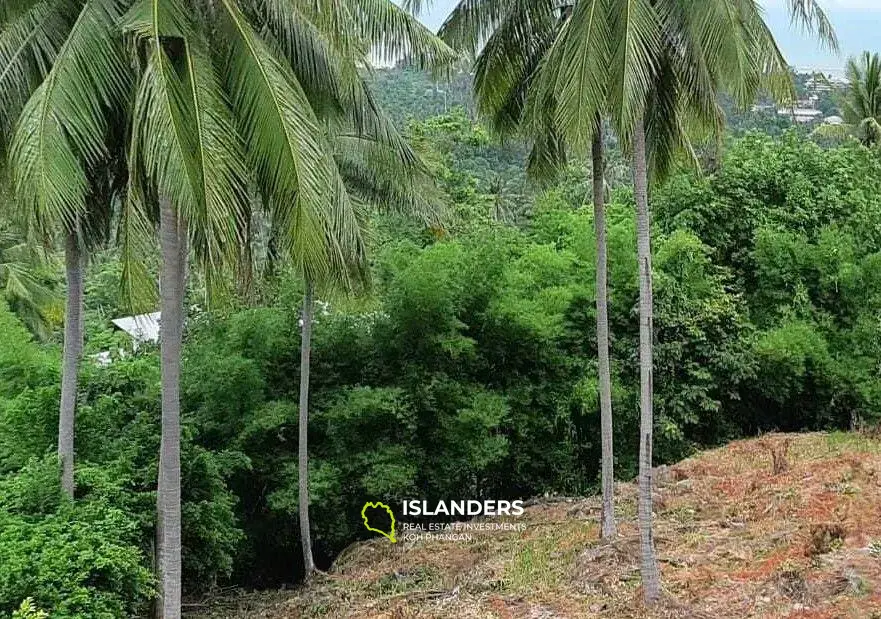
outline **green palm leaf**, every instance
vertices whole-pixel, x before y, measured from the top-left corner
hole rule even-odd
[[[44,2],[41,0],[6,0],[0,7],[0,24],[14,20],[18,18],[22,15],[34,9],[38,5]]]
[[[479,112],[489,123],[491,128],[500,135],[508,135],[517,131],[522,122],[528,93],[541,61],[554,41],[558,25],[553,2],[549,0],[539,0],[535,2],[518,3],[505,15],[483,47],[475,65],[474,89]]]
[[[842,108],[845,121],[851,126],[855,128],[862,142],[868,146],[881,144],[881,76],[881,55],[865,52],[858,58],[849,58],[847,65],[847,76],[849,83],[848,90],[842,102]]]
[[[442,41],[410,14],[389,0],[348,0],[357,33],[379,60],[386,63],[394,63],[406,58],[420,68],[437,71],[449,68],[460,57],[455,51]]]
[[[357,61],[364,53],[358,47],[359,43],[351,32],[342,31],[338,20],[331,20],[323,11],[319,11],[303,0],[257,0],[256,14],[263,18],[266,30],[275,38],[315,110],[320,110],[324,116],[338,116],[345,109],[354,89],[361,79],[358,70]]]
[[[171,199],[186,222],[194,251],[207,274],[223,273],[224,266],[234,260],[240,241],[239,232],[245,209],[247,174],[244,164],[244,148],[202,32],[192,21],[184,6],[175,2],[149,0],[138,4],[125,16],[124,27],[144,48],[147,61],[135,101],[131,163],[135,165],[129,200],[123,220],[127,276],[143,279],[143,272],[139,270],[140,255],[149,246],[143,237],[149,233],[144,210],[144,196],[158,194]],[[166,46],[177,40],[174,63]],[[143,170],[143,179],[137,172]]]
[[[330,211],[331,201],[327,188],[334,187],[332,172],[319,123],[305,93],[292,70],[254,31],[231,0],[222,0],[229,43],[229,61],[227,84],[263,197],[272,212],[278,229],[286,233],[283,238],[296,268],[313,279],[320,280],[328,267],[328,257],[323,241],[322,216]]]
[[[52,273],[54,267],[43,252],[39,251],[34,244],[28,243],[0,226],[0,286],[3,296],[10,306],[22,319],[32,331],[42,338],[48,337],[50,324],[49,312],[57,308],[61,300],[60,295],[47,284],[45,273]]]
[[[564,25],[543,66],[543,73],[535,106],[539,113],[548,108],[556,109],[553,122],[573,147],[583,150],[589,144],[596,126],[596,115],[606,109],[606,101],[609,96],[610,70],[614,48],[613,42],[615,22],[611,18],[612,14],[608,0],[586,0],[577,4],[570,18]]]
[[[816,33],[821,43],[834,52],[839,52],[839,43],[833,25],[820,5],[816,0],[786,0],[793,22],[800,25],[809,32]]]
[[[643,115],[647,99],[658,73],[658,60],[661,55],[661,25],[663,17],[649,0],[621,0],[614,3],[611,21],[611,40],[615,42],[612,49],[611,64],[612,75],[609,100],[609,105],[618,134],[626,141],[636,120]]]
[[[88,184],[85,169],[101,164],[107,157],[106,141],[110,111],[117,109],[124,101],[130,78],[116,27],[120,14],[120,3],[113,0],[88,0],[75,21],[46,78],[24,106],[10,148],[10,169],[13,179],[13,188],[33,225],[42,230],[50,229],[55,222],[62,222],[68,230],[76,230],[78,218],[84,213]]]
[[[335,157],[337,165],[349,191],[365,202],[373,205],[386,212],[395,212],[418,218],[428,223],[437,223],[442,207],[440,194],[429,172],[418,157],[413,160],[402,160],[395,144],[389,144],[382,141],[352,134],[342,134],[334,137]]]
[[[464,50],[472,55],[476,55],[481,45],[493,35],[512,11],[518,10],[522,11],[529,10],[530,1],[517,2],[513,0],[463,0],[457,3],[443,24],[439,32],[439,36],[450,45],[456,49]],[[416,9],[421,10],[421,6]]]
[[[319,10],[305,0],[257,0],[261,14],[265,17],[266,29],[273,35],[320,120],[332,122],[345,131],[349,128],[358,134],[395,145],[402,159],[413,163],[416,159],[409,146],[378,106],[359,69],[361,60],[367,52],[360,44],[355,33],[341,33],[339,24],[325,16],[326,6]],[[346,9],[345,5],[337,4],[335,8]],[[322,4],[332,4],[327,0]]]
[[[0,153],[7,142],[8,136],[25,103],[48,72],[56,55],[63,44],[77,14],[75,5],[69,0],[41,0],[29,3],[21,2],[14,10],[7,6],[0,15]]]

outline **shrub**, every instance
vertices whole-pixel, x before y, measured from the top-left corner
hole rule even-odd
[[[22,609],[18,604],[24,595],[32,598],[37,606],[48,611],[54,619],[116,619],[141,613],[153,595],[152,577],[139,547],[134,523],[121,511],[109,505],[97,503],[74,507],[63,505],[55,512],[38,519],[0,510],[0,611],[9,612]]]

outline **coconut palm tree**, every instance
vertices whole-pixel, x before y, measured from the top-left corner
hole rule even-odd
[[[5,4],[0,17],[0,152],[7,153],[15,203],[29,235],[47,241],[60,232],[63,238],[67,283],[58,446],[63,492],[73,497],[74,432],[78,368],[83,345],[82,323],[84,251],[95,239],[91,223],[107,215],[107,208],[87,207],[95,188],[95,175],[107,165],[109,152],[104,144],[110,133],[105,111],[123,104],[126,86],[123,56],[108,35],[116,27],[113,20],[119,16],[112,3],[42,2],[31,0],[18,0]]]
[[[365,244],[363,238],[364,219],[370,210],[396,211],[421,218],[427,222],[435,222],[440,209],[437,191],[428,169],[374,102],[371,93],[365,88],[363,94],[372,110],[372,127],[357,126],[353,117],[336,125],[330,134],[330,144],[333,151],[333,160],[340,173],[336,189],[344,198],[343,203],[352,205],[354,226],[347,231],[334,228],[333,221],[326,222],[325,239],[326,251],[335,258],[324,273],[303,273],[304,293],[301,321],[300,379],[298,419],[298,509],[305,578],[309,579],[316,570],[312,552],[309,507],[308,429],[311,346],[316,284],[329,291],[353,292],[368,284],[368,267]]]
[[[164,280],[169,282],[163,298],[163,325],[172,318],[163,339],[163,385],[163,444],[160,455],[160,569],[163,617],[177,617],[180,611],[180,490],[178,381],[184,246],[190,237],[208,272],[221,268],[225,251],[237,247],[242,197],[248,185],[244,180],[250,172],[278,230],[282,249],[307,282],[323,281],[345,271],[353,256],[362,254],[356,203],[345,189],[342,173],[334,157],[333,140],[339,127],[354,126],[356,137],[382,137],[396,143],[379,117],[358,70],[373,53],[389,58],[407,54],[424,67],[453,61],[453,52],[391,2],[259,0],[210,2],[211,11],[197,12],[180,3],[152,1],[152,14],[137,4],[126,16],[126,28],[142,43],[146,58],[135,108],[134,150],[151,182],[141,195],[154,191],[159,196]],[[304,491],[300,514],[306,574],[314,570],[309,540],[308,497]],[[306,454],[305,407],[301,419],[301,453]],[[170,163],[160,144],[175,144],[174,160]],[[302,468],[302,487],[308,491],[307,468]],[[192,161],[192,145],[199,159]],[[302,341],[308,346],[308,329]],[[182,234],[187,224],[193,232]],[[308,363],[302,369],[308,378]]]
[[[652,603],[660,597],[660,582],[652,529],[653,360],[653,315],[649,178],[663,176],[677,148],[689,149],[688,127],[700,126],[718,134],[723,120],[717,101],[718,92],[728,89],[744,106],[753,100],[759,88],[791,91],[786,64],[754,1],[709,0],[698,5],[680,0],[580,0],[547,55],[539,82],[536,114],[542,116],[553,108],[553,122],[567,142],[583,143],[593,134],[596,113],[608,110],[614,129],[632,154],[637,227],[637,250],[639,266],[640,390],[639,518],[642,581],[645,599]],[[823,12],[812,0],[789,0],[794,16],[817,30],[833,45],[835,37]]]
[[[107,137],[113,127],[126,127],[130,140],[127,156],[127,195],[120,233],[127,282],[146,278],[144,255],[152,248],[153,222],[158,221],[160,248],[162,426],[157,498],[157,533],[160,618],[180,617],[181,591],[180,430],[179,382],[187,256],[194,255],[207,277],[217,279],[238,252],[246,200],[255,191],[281,233],[277,241],[295,268],[317,282],[357,253],[358,228],[355,205],[344,187],[329,136],[337,126],[355,126],[357,137],[380,135],[387,127],[378,117],[358,72],[371,58],[396,59],[407,55],[422,67],[446,64],[455,57],[450,49],[389,0],[14,0],[0,9],[13,26],[2,32],[16,41],[2,47],[0,80],[21,86],[10,95],[5,87],[0,95],[21,108],[11,152],[20,196],[25,188],[35,188],[34,209],[44,221],[60,221],[71,234],[86,213],[89,171],[110,154]]]
[[[310,533],[308,466],[308,416],[312,326],[314,314],[315,289],[353,291],[364,285],[367,279],[366,247],[362,236],[364,219],[370,208],[391,209],[432,220],[437,208],[437,194],[428,170],[377,104],[359,70],[366,68],[366,52],[378,49],[387,54],[406,52],[419,67],[436,69],[449,67],[457,57],[453,51],[414,23],[409,23],[425,40],[408,42],[398,50],[401,41],[384,41],[389,32],[366,21],[350,31],[332,32],[322,40],[313,41],[317,52],[311,62],[321,62],[319,71],[329,76],[317,81],[304,73],[304,89],[310,100],[324,103],[314,106],[316,118],[325,129],[334,173],[332,179],[333,208],[321,219],[323,245],[321,249],[329,258],[324,268],[303,267],[304,294],[301,327],[301,350],[298,431],[298,506],[305,579],[315,572]],[[279,24],[288,35],[281,40],[282,52],[295,71],[302,68],[302,40],[307,33],[297,23]],[[269,214],[274,229],[272,236],[279,239],[278,226],[285,226],[283,214],[273,210]],[[364,17],[353,2],[349,8],[354,24]],[[401,18],[405,15],[393,7],[394,17]]]
[[[308,465],[308,423],[311,345],[311,338],[316,290],[345,293],[359,290],[368,284],[366,246],[362,233],[371,210],[396,211],[431,221],[435,221],[439,208],[439,196],[429,170],[379,107],[362,77],[350,67],[348,76],[344,73],[338,79],[344,84],[336,88],[341,91],[352,90],[357,104],[340,101],[337,106],[316,109],[317,118],[327,127],[328,143],[333,164],[338,172],[334,179],[335,210],[343,211],[322,219],[324,248],[329,258],[328,267],[322,270],[302,270],[304,293],[301,323],[300,382],[298,428],[298,504],[305,579],[315,572],[310,536]],[[455,53],[444,45],[446,52],[429,61],[418,59],[417,64],[424,67],[447,67],[456,59]],[[339,57],[340,51],[332,46],[326,52],[333,61],[327,67],[328,71],[346,70],[348,60]],[[272,221],[271,238],[279,238],[278,219],[270,213]],[[353,77],[355,82],[346,86],[343,82]],[[292,52],[287,53],[296,67]]]
[[[881,142],[881,55],[865,51],[859,58],[851,57],[848,61],[846,70],[849,85],[842,104],[845,122],[854,128],[863,144],[870,147],[878,146]]]
[[[533,179],[546,181],[566,166],[566,151],[550,117],[543,116],[536,122],[524,115],[534,80],[563,23],[570,17],[575,3],[540,0],[517,2],[509,0],[502,2],[462,0],[455,6],[439,31],[439,36],[452,46],[476,57],[474,87],[479,114],[496,134],[504,138],[525,137],[533,143],[528,162],[528,172]],[[616,535],[614,511],[614,467],[608,313],[607,254],[605,224],[604,150],[601,115],[597,114],[590,144],[596,255],[596,322],[602,450],[601,467],[603,505],[600,529],[605,540]],[[409,2],[410,10],[421,10],[422,2]]]

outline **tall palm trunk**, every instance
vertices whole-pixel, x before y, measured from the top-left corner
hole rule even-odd
[[[598,116],[597,125],[592,146],[593,198],[596,245],[596,326],[598,361],[601,422],[602,457],[602,538],[607,539],[615,536],[617,532],[614,511],[614,466],[613,451],[611,385],[609,345],[607,268],[607,254],[605,220],[603,140],[601,120]]]
[[[656,602],[660,595],[659,570],[654,548],[652,514],[652,481],[651,477],[653,434],[653,306],[650,225],[650,213],[648,200],[647,158],[644,121],[641,117],[635,124],[633,139],[633,168],[637,223],[637,237],[639,268],[639,288],[640,292],[639,309],[640,334],[639,347],[640,373],[640,413],[639,488],[638,518],[640,533],[640,565],[644,596],[648,603]]]
[[[160,283],[161,299],[160,337],[162,406],[157,503],[158,522],[157,527],[159,582],[159,603],[157,611],[159,619],[179,619],[181,614],[182,574],[181,569],[180,404],[180,375],[186,259],[186,227],[179,222],[176,210],[168,199],[162,198],[160,202],[160,237],[162,260]]]
[[[72,499],[74,495],[74,436],[79,367],[83,346],[82,312],[83,304],[83,271],[82,258],[76,231],[66,234],[65,253],[67,288],[64,330],[61,394],[59,415],[58,454],[62,469],[61,478],[61,486],[64,493]]]
[[[242,232],[243,236],[238,263],[238,292],[240,299],[249,304],[252,299],[254,274],[254,262],[252,246],[252,237],[253,215],[250,203],[246,203],[244,215],[243,213],[244,224]]]
[[[302,317],[299,410],[298,428],[299,434],[298,454],[299,462],[299,499],[298,497],[300,531],[304,563],[304,579],[309,579],[315,571],[311,542],[309,511],[308,464],[308,413],[312,326],[313,318],[313,284],[307,277]]]

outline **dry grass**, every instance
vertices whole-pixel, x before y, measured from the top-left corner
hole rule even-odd
[[[598,542],[599,502],[594,498],[545,503],[530,507],[519,521],[528,524],[524,532],[475,532],[473,542],[423,542],[390,544],[383,538],[354,546],[340,557],[330,574],[297,591],[247,595],[225,600],[207,617],[277,619],[307,617],[397,619],[497,618],[504,619],[599,618],[694,618],[881,619],[881,441],[874,437],[847,434],[771,435],[758,440],[743,440],[682,462],[664,471],[655,493],[656,539],[665,590],[664,603],[650,610],[640,604],[637,530],[634,520],[636,493],[634,484],[619,484],[617,492],[621,531],[613,543]]]

